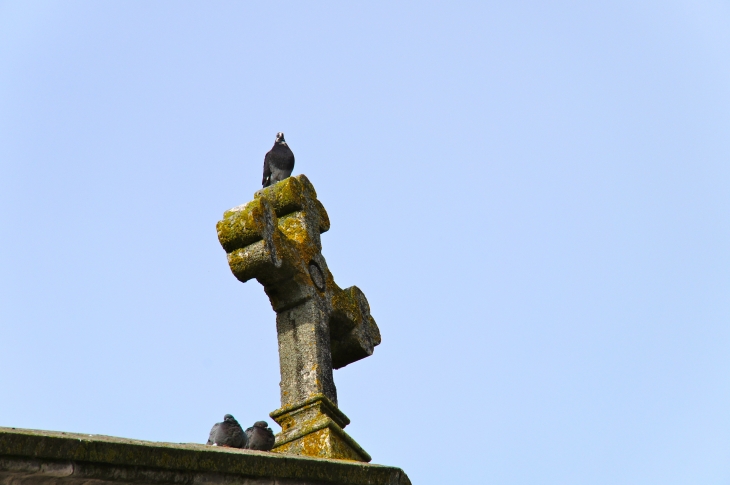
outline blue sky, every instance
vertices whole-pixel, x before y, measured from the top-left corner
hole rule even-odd
[[[730,481],[730,44],[730,6],[725,2],[371,2],[359,4],[277,2],[0,2],[0,390],[0,425],[81,432],[174,442],[204,442],[211,425],[230,412],[248,426],[279,406],[275,316],[259,283],[240,284],[231,274],[214,228],[226,209],[247,202],[260,186],[262,161],[277,131],[283,131],[296,156],[295,173],[308,175],[330,215],[332,230],[323,236],[323,253],[340,287],[356,285],[366,293],[384,340],[371,357],[335,372],[341,409],[353,420],[347,431],[380,463],[403,467],[414,483],[575,484],[718,484]]]

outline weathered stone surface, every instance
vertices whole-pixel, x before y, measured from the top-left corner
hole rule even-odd
[[[332,409],[337,410],[337,394],[332,371],[370,355],[382,339],[364,293],[355,286],[343,290],[335,282],[321,251],[321,234],[330,228],[329,218],[312,185],[304,175],[289,178],[257,192],[253,201],[226,212],[217,226],[220,243],[227,252],[229,265],[234,275],[242,282],[255,278],[262,284],[276,314],[281,376],[280,388],[282,408],[270,415],[285,428],[277,438],[275,451],[367,461],[371,458],[342,429],[349,422],[334,418]],[[313,400],[327,404],[311,406]],[[306,438],[307,433],[317,433],[316,437]]]
[[[117,485],[121,484],[238,485],[410,485],[410,481],[403,471],[397,468],[340,460],[309,458],[299,456],[194,444],[181,444],[150,442],[103,436],[7,428],[0,428],[0,485]]]
[[[348,417],[338,409],[336,405],[325,396],[320,394],[294,405],[282,407],[270,414],[282,427],[282,432],[277,436],[276,441],[277,450],[281,452],[299,454],[311,456],[354,460],[368,462],[372,459],[343,429],[350,421]]]

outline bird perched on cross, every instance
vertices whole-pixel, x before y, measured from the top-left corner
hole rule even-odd
[[[264,161],[262,187],[267,187],[287,178],[291,175],[294,167],[295,159],[292,151],[289,147],[285,140],[283,131],[276,134],[275,142],[271,150],[266,153]]]

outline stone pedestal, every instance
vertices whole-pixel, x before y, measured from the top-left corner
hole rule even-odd
[[[274,451],[326,458],[346,459],[367,462],[371,461],[370,455],[353,439],[342,429],[351,421],[340,411],[330,399],[323,395],[317,395],[298,404],[281,408],[269,414],[282,428],[282,432],[277,435]]]

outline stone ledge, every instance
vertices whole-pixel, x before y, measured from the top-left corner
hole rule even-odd
[[[275,453],[207,446],[200,444],[181,444],[143,441],[99,435],[90,435],[0,427],[0,484],[27,485],[39,484],[50,485],[96,485],[128,483],[146,484],[213,485],[307,485],[330,484],[353,485],[410,485],[410,481],[404,472],[399,468],[341,460],[310,458]]]

